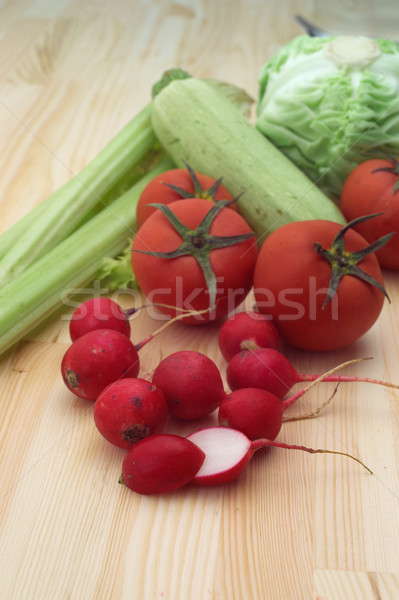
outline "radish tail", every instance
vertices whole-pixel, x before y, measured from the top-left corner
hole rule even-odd
[[[366,360],[370,360],[370,358],[361,358],[357,359],[353,359],[340,364],[327,372],[312,379],[310,384],[289,398],[282,401],[285,409],[292,405],[292,404],[320,382],[328,380],[331,381],[342,381],[339,379],[327,379],[335,374],[335,372],[349,365]]]
[[[349,458],[355,461],[365,468],[370,474],[374,474],[361,460],[350,454],[345,452],[322,449],[315,449],[304,446],[294,445],[264,439],[254,440],[251,445],[251,449],[255,451],[263,447],[269,446],[274,447],[292,450],[298,450],[303,451],[314,454],[319,453],[323,453],[339,455]]]
[[[329,405],[336,394],[337,393],[340,382],[338,382],[335,388],[332,393],[325,402],[318,406],[315,410],[305,414],[289,417],[283,417],[283,422],[289,422],[309,419],[317,417],[324,408]]]
[[[183,319],[188,316],[199,315],[209,312],[213,308],[202,309],[204,310],[194,311],[182,311],[182,314],[178,315],[175,317],[169,320],[156,330],[137,344],[135,346],[136,350],[138,351],[155,337],[172,324],[176,321],[184,320]]]
[[[331,375],[324,378],[324,381],[335,382],[366,382],[380,385],[396,389],[399,389],[399,384],[396,384],[382,380],[370,378],[366,378],[354,376],[346,375]],[[304,375],[300,374],[301,380],[304,381],[314,381],[318,379],[321,375]]]

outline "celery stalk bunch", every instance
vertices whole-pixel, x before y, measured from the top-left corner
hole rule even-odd
[[[63,297],[69,293],[73,294],[76,289],[90,283],[101,269],[103,256],[117,256],[125,249],[128,238],[134,234],[136,223],[135,208],[139,197],[146,184],[155,176],[173,167],[173,163],[165,157],[159,164],[116,200],[109,209],[105,209],[88,221],[24,271],[22,275],[13,279],[0,290],[0,352],[4,352],[23,336],[33,329],[62,305]]]
[[[151,154],[155,152],[156,138],[150,123],[151,105],[149,104],[121,130],[119,134],[86,166],[81,173],[70,180],[19,221],[0,237],[0,286],[5,285],[29,265],[42,256],[79,227],[95,209],[102,208],[123,190],[124,185],[127,189],[147,171],[146,165],[151,163]]]

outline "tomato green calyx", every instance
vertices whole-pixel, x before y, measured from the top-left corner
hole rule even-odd
[[[183,256],[191,255],[196,259],[203,273],[209,294],[210,298],[210,307],[212,308],[216,305],[217,283],[216,278],[211,265],[210,258],[211,251],[236,245],[247,240],[255,235],[253,232],[229,236],[218,236],[210,234],[210,228],[215,218],[224,207],[227,207],[233,203],[227,200],[222,200],[215,203],[199,224],[195,229],[191,229],[184,225],[167,205],[155,203],[149,205],[157,208],[162,212],[182,239],[182,244],[174,250],[169,252],[164,252],[137,250],[133,251],[164,259],[174,259]]]
[[[219,178],[209,189],[204,189],[199,180],[195,172],[186,161],[183,161],[191,178],[194,188],[194,192],[189,192],[183,188],[164,182],[163,184],[179,194],[182,199],[195,197],[210,200],[214,202],[216,201],[215,197],[218,190],[222,182],[223,177]]]
[[[372,173],[381,172],[388,172],[393,174],[397,176],[397,180],[394,185],[393,190],[395,194],[399,189],[399,162],[396,158],[389,155],[387,155],[387,157],[391,162],[392,160],[392,166],[390,167],[380,167],[373,170]]]
[[[354,276],[379,289],[386,297],[390,303],[388,294],[381,283],[361,269],[358,265],[366,256],[378,250],[387,243],[395,232],[385,235],[364,248],[356,252],[350,252],[345,249],[344,240],[345,233],[351,228],[365,221],[381,215],[382,213],[362,216],[351,221],[338,232],[333,241],[329,250],[322,247],[320,243],[313,242],[314,250],[321,256],[331,264],[331,274],[328,292],[322,308],[324,308],[333,297],[337,291],[338,285],[341,279],[345,275],[349,275]]]

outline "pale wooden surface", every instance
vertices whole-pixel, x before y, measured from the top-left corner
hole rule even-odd
[[[210,489],[189,488],[160,497],[142,497],[117,484],[124,452],[112,447],[95,431],[91,405],[72,396],[63,385],[58,368],[68,344],[67,321],[58,317],[0,360],[0,596],[1,600],[128,600],[366,600],[399,598],[399,398],[396,392],[364,384],[342,386],[333,403],[317,420],[285,424],[279,437],[284,441],[353,452],[375,471],[372,478],[356,464],[342,458],[276,450],[258,454],[242,477],[231,485]],[[395,37],[399,23],[397,3],[366,0],[337,2],[281,0],[183,0],[174,2],[158,0],[0,0],[0,190],[2,231],[84,166],[148,100],[151,86],[167,68],[179,65],[199,77],[209,76],[236,83],[256,97],[258,69],[278,47],[301,32],[291,17],[298,11],[335,33],[358,32]],[[399,331],[399,288],[396,274],[386,273],[386,283],[393,305],[386,304],[377,325],[353,347],[320,356],[291,351],[290,355],[299,370],[315,373],[355,356],[375,356],[371,363],[357,365],[352,372],[398,381]],[[193,331],[177,325],[145,348],[142,354],[142,374],[150,373],[162,354],[190,347],[208,353],[223,370],[225,366],[216,346],[214,326]],[[333,388],[327,383],[294,409],[300,412],[325,400]],[[133,321],[136,342],[157,326],[145,312]]]

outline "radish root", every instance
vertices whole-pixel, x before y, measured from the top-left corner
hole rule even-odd
[[[181,314],[169,320],[156,330],[137,344],[135,346],[137,351],[138,351],[155,337],[175,322],[183,319],[188,316],[201,315],[213,310],[213,306],[199,311],[185,311],[182,309],[186,314]]]
[[[307,386],[296,394],[284,401],[283,403],[286,409],[298,399],[312,389],[316,385],[339,370],[349,365],[367,360],[371,360],[373,357],[367,357],[363,358],[352,359],[348,361],[342,363],[330,370],[321,375]]]
[[[338,382],[334,390],[327,400],[324,402],[313,411],[312,412],[290,417],[283,417],[283,422],[289,422],[301,420],[311,419],[317,417],[331,402],[335,396],[339,388],[340,382]]]
[[[351,454],[340,451],[336,451],[324,449],[314,449],[309,447],[297,445],[293,445],[264,439],[259,439],[252,442],[251,447],[254,451],[268,446],[292,450],[298,450],[307,452],[313,454],[319,453],[332,454],[343,456],[351,459],[358,463],[366,469],[369,473],[373,475],[373,473],[370,468],[365,465],[361,460]]]

